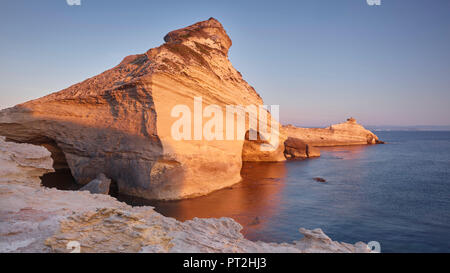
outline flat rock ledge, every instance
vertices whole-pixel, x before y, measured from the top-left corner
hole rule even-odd
[[[63,191],[51,188],[45,188],[36,183],[36,175],[52,171],[52,161],[47,158],[45,151],[28,144],[12,144],[0,138],[0,149],[2,157],[2,168],[9,162],[26,162],[27,173],[18,168],[14,170],[20,172],[15,175],[9,171],[9,179],[0,179],[0,252],[72,252],[71,244],[79,245],[80,252],[168,252],[209,253],[224,252],[228,253],[249,252],[276,252],[280,253],[337,252],[341,253],[370,252],[368,246],[364,243],[349,244],[333,241],[319,229],[311,230],[302,229],[298,230],[305,236],[301,240],[290,243],[277,243],[255,242],[245,239],[241,233],[242,226],[230,218],[208,219],[197,218],[183,222],[159,214],[151,207],[132,207],[105,194],[92,194],[87,191]],[[14,149],[36,149],[41,151],[44,158],[27,160],[27,153],[14,153]],[[26,184],[24,175],[29,175],[30,181]]]

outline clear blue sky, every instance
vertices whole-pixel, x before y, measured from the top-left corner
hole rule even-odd
[[[255,87],[267,104],[279,104],[282,122],[308,126],[322,126],[341,121],[352,115],[365,125],[450,125],[450,0],[382,0],[382,6],[368,6],[365,0],[319,0],[275,1],[252,0],[229,1],[145,1],[81,0],[81,6],[68,6],[65,0],[32,1],[10,0],[1,2],[0,17],[0,109],[57,91],[116,66],[127,55],[141,53],[162,43],[164,35],[170,31],[213,16],[222,23],[233,41],[230,56],[231,61],[249,83]]]

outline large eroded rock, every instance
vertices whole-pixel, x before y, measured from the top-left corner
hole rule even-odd
[[[117,66],[98,75],[56,93],[0,111],[0,134],[14,141],[43,145],[50,150],[55,161],[55,168],[69,167],[76,181],[83,185],[94,179],[98,173],[103,173],[116,182],[121,193],[152,199],[176,199],[201,195],[239,182],[245,131],[236,134],[236,140],[185,140],[175,140],[170,128],[180,118],[171,114],[175,105],[184,105],[194,113],[194,97],[202,97],[203,110],[207,105],[217,105],[224,109],[226,105],[262,105],[262,99],[231,64],[227,56],[231,41],[220,23],[213,18],[182,29],[171,32],[164,37],[166,43],[143,54],[128,56]],[[282,147],[272,152],[266,152],[271,159],[284,160]],[[235,119],[222,113],[225,124]],[[210,118],[203,118],[199,125],[205,125]],[[259,150],[247,152],[251,156]]]
[[[42,145],[51,151],[55,169],[69,168],[78,184],[85,184],[94,179],[98,173],[103,173],[117,184],[120,193],[152,199],[177,199],[203,195],[239,182],[242,161],[284,161],[286,156],[292,158],[320,156],[320,152],[312,146],[326,146],[376,143],[378,138],[353,120],[324,129],[310,129],[287,126],[273,137],[263,134],[257,139],[248,139],[248,132],[253,131],[249,121],[262,117],[250,118],[243,130],[239,130],[235,124],[231,127],[235,129],[233,140],[226,140],[227,125],[232,124],[246,114],[226,115],[226,106],[259,106],[263,104],[262,99],[231,64],[227,54],[232,42],[218,20],[211,19],[171,32],[164,37],[165,43],[142,54],[128,56],[117,66],[98,75],[56,93],[0,111],[0,135],[5,135],[8,140]],[[179,121],[182,114],[172,110],[181,105],[190,112],[190,125],[182,130],[190,139],[180,139],[174,136],[173,125]],[[212,140],[206,139],[203,132],[207,128],[217,133]],[[288,138],[298,139],[302,142],[293,143],[285,149],[284,144]],[[216,116],[224,121],[222,128],[211,121]],[[281,126],[269,116],[267,122],[277,129]],[[201,113],[209,106],[209,113]],[[269,150],[260,148],[269,145]],[[272,141],[278,138],[278,143]]]

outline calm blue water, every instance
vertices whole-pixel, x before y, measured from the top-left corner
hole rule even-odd
[[[382,252],[450,252],[450,132],[376,132],[379,138],[389,143],[384,145],[322,148],[320,158],[294,162],[246,164],[242,172],[245,181],[228,189],[218,191],[205,197],[172,202],[158,202],[153,204],[161,213],[182,220],[190,219],[194,217],[232,217],[244,226],[243,234],[249,239],[282,242],[297,240],[302,237],[298,232],[298,227],[313,228],[319,227],[334,240],[352,243],[359,241],[380,241]],[[327,179],[327,183],[320,183],[313,180],[314,176]]]
[[[377,132],[380,138],[389,144],[384,145],[322,149],[322,157],[316,160],[288,163],[286,186],[282,193],[282,206],[281,213],[270,218],[267,228],[257,232],[271,233],[276,241],[290,240],[297,229],[295,224],[309,228],[320,227],[333,239],[348,242],[376,240],[380,242],[384,252],[450,252],[450,132]],[[324,177],[328,184],[312,183],[310,178],[316,176]]]

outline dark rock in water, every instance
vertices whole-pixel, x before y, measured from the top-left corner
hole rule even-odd
[[[284,153],[287,158],[306,158],[308,157],[307,152],[307,144],[301,140],[296,138],[293,138],[289,137],[284,143],[285,149]]]
[[[327,182],[324,178],[319,177],[316,177],[312,179],[315,180],[315,181],[324,183]]]
[[[259,217],[255,217],[252,221],[252,222],[249,223],[249,226],[261,224],[260,223]]]
[[[285,157],[288,159],[309,158],[314,157],[319,157],[320,155],[320,150],[306,143],[300,139],[292,137],[288,137],[284,143],[285,148],[284,153]]]
[[[111,183],[111,180],[106,177],[103,173],[100,173],[97,177],[97,178],[93,180],[86,185],[81,188],[80,191],[88,191],[93,194],[108,194]]]

